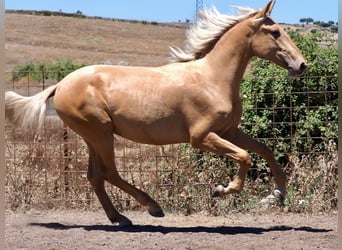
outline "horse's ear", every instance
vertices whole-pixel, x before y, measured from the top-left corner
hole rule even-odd
[[[264,16],[270,16],[271,13],[275,4],[276,0],[271,0],[264,8],[264,9],[260,11],[260,15],[261,14]]]
[[[266,19],[267,16],[270,16],[272,10],[275,4],[276,0],[272,0],[261,10],[260,11],[255,17],[254,23],[259,23]]]

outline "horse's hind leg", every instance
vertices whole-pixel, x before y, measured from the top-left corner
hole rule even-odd
[[[132,196],[142,205],[148,207],[148,211],[152,216],[159,217],[163,217],[164,214],[161,208],[156,201],[155,201],[146,193],[138,189],[121,178],[117,171],[115,164],[114,158],[113,135],[107,135],[98,137],[96,141],[92,143],[92,145],[99,156],[102,162],[101,171],[103,174],[103,178],[110,183],[121,189]]]
[[[133,224],[129,219],[119,213],[114,207],[104,188],[104,178],[102,172],[101,174],[102,164],[101,160],[98,156],[92,146],[88,143],[89,153],[89,160],[88,173],[87,177],[93,188],[99,200],[109,219],[113,223],[119,223],[120,226],[125,226]]]
[[[117,172],[112,172],[107,174],[106,179],[107,181],[121,189],[135,198],[141,205],[149,207],[148,208],[148,210],[149,214],[155,217],[161,217],[165,216],[161,208],[158,203],[151,198],[148,194],[136,188],[124,180],[119,176]]]

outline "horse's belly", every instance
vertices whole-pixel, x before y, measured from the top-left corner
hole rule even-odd
[[[147,123],[139,121],[129,121],[122,119],[120,121],[116,120],[114,123],[114,133],[123,137],[139,143],[159,145],[172,144],[185,142],[189,142],[189,135],[187,129],[182,124],[182,123],[176,120],[167,119],[155,121],[150,123]]]

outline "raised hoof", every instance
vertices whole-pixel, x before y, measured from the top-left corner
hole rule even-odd
[[[150,210],[148,211],[151,216],[156,217],[164,217],[165,215],[162,210],[159,210],[153,211]]]
[[[220,197],[221,192],[215,190],[212,195],[212,198]]]
[[[225,188],[229,187],[228,186],[228,184],[224,182],[221,182],[219,183],[215,186],[219,186],[220,185],[224,187]]]
[[[217,184],[217,185],[212,195],[212,198],[221,197],[223,196],[223,192],[224,188],[227,188],[228,186],[228,184],[224,183],[221,183]]]

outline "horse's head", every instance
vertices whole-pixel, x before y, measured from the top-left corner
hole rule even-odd
[[[274,6],[275,2],[276,1],[272,0],[260,12],[250,19],[252,25],[255,32],[252,41],[252,46],[251,46],[253,55],[257,56],[261,58],[269,60],[286,69],[289,71],[289,75],[293,76],[302,74],[307,67],[307,64],[303,56],[300,51],[283,29],[269,16]]]

